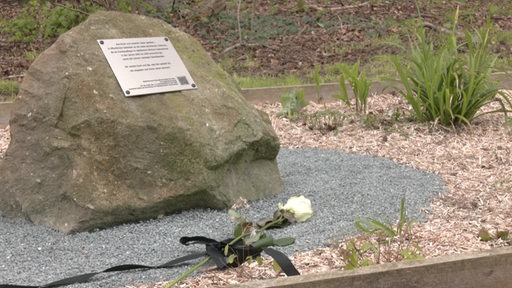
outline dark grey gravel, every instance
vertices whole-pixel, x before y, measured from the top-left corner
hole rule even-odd
[[[405,196],[409,217],[421,222],[427,217],[419,210],[428,209],[431,197],[444,192],[441,177],[398,164],[386,159],[318,149],[281,149],[278,159],[279,166],[285,185],[285,191],[278,196],[250,203],[251,207],[240,212],[253,221],[273,214],[279,202],[284,204],[289,197],[303,195],[312,201],[314,215],[308,221],[272,231],[275,237],[293,236],[297,239],[294,245],[278,249],[291,256],[297,251],[309,250],[327,245],[330,241],[356,233],[353,220],[359,217],[373,217],[383,221],[397,221],[401,198]],[[44,227],[36,226],[24,220],[0,217],[0,284],[41,285],[78,274],[103,270],[111,266],[129,263],[133,264],[158,265],[180,256],[204,250],[204,246],[182,246],[178,241],[181,236],[201,235],[220,240],[231,237],[233,224],[228,218],[226,211],[216,211],[205,209],[197,209],[146,222],[126,225],[95,232],[66,235]],[[67,287],[123,287],[129,285],[154,283],[174,279],[191,266],[184,266],[179,268],[109,273],[97,276],[89,283],[72,285]]]

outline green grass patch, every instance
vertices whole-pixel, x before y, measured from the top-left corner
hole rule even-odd
[[[98,7],[85,3],[77,6],[73,4],[68,3],[61,5],[54,5],[46,1],[41,1],[31,0],[22,6],[19,14],[14,19],[7,21],[1,21],[2,26],[1,31],[6,34],[10,35],[9,41],[20,41],[28,43],[34,43],[41,39],[48,40],[58,36],[85,20],[89,14],[98,9]]]
[[[15,81],[9,80],[0,80],[0,101],[3,102],[9,102],[13,101],[19,90],[19,83]]]

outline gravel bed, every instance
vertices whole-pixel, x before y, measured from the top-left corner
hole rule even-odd
[[[328,245],[331,240],[352,235],[357,232],[353,224],[356,217],[372,217],[385,221],[395,221],[398,216],[401,197],[405,196],[408,216],[421,222],[426,219],[426,214],[420,211],[428,209],[431,197],[442,193],[444,189],[441,178],[386,159],[318,149],[282,149],[277,159],[285,185],[285,191],[277,196],[250,203],[251,208],[240,210],[243,215],[253,220],[272,215],[279,202],[285,203],[289,197],[303,195],[312,201],[314,216],[308,221],[281,229],[271,230],[275,237],[296,236],[296,244],[278,249],[292,257],[296,251],[304,251]],[[25,220],[0,217],[0,284],[41,285],[78,274],[103,270],[113,265],[129,264],[159,265],[177,257],[204,250],[204,246],[195,245],[185,246],[178,243],[179,237],[201,235],[220,240],[231,237],[233,224],[228,218],[226,211],[217,211],[206,209],[196,209],[141,223],[124,225],[109,229],[92,232],[66,235],[47,228],[33,225]],[[72,285],[67,287],[120,287],[139,284],[147,284],[174,279],[191,266],[183,266],[179,268],[109,273],[94,277],[90,283]]]

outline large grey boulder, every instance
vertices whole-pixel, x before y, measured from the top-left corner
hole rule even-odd
[[[267,115],[257,110],[245,100],[231,78],[215,64],[196,40],[162,21],[146,17],[115,12],[98,12],[83,23],[63,35],[32,64],[22,84],[10,122],[12,140],[4,159],[0,163],[0,211],[7,217],[26,217],[35,223],[49,226],[65,232],[83,231],[157,217],[161,215],[195,207],[227,208],[239,198],[256,199],[282,192],[283,184],[275,161],[279,150],[279,142]],[[97,42],[98,39],[151,37],[167,36],[172,42],[199,88],[194,90],[137,97],[124,96]]]

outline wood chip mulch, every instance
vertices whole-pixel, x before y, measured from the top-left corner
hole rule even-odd
[[[313,125],[299,121],[291,121],[278,115],[280,110],[280,103],[268,103],[255,105],[270,116],[272,124],[284,147],[315,147],[388,158],[415,168],[440,175],[446,186],[446,192],[432,199],[427,223],[416,223],[410,234],[415,243],[421,247],[421,252],[426,258],[483,250],[510,245],[509,241],[497,240],[482,242],[479,237],[479,231],[484,228],[492,232],[500,230],[512,230],[512,122],[506,122],[502,114],[487,114],[477,118],[470,127],[447,128],[433,123],[417,123],[405,120],[410,113],[407,103],[400,96],[386,95],[373,95],[368,102],[368,115],[364,122],[342,103],[310,104],[303,110],[302,114],[311,115],[318,111],[342,111],[344,118],[338,121],[336,130],[310,129]],[[209,268],[181,282],[177,287],[217,287],[262,279],[285,277],[282,273],[274,271],[270,260],[265,260],[264,264],[245,264],[238,268],[220,271]],[[342,269],[344,264],[341,257],[342,243],[295,254],[290,258],[302,274]],[[9,142],[9,129],[0,130],[0,159],[4,154]],[[140,288],[160,288],[165,286],[165,281],[151,285],[136,286]],[[496,107],[489,105],[488,110]]]

